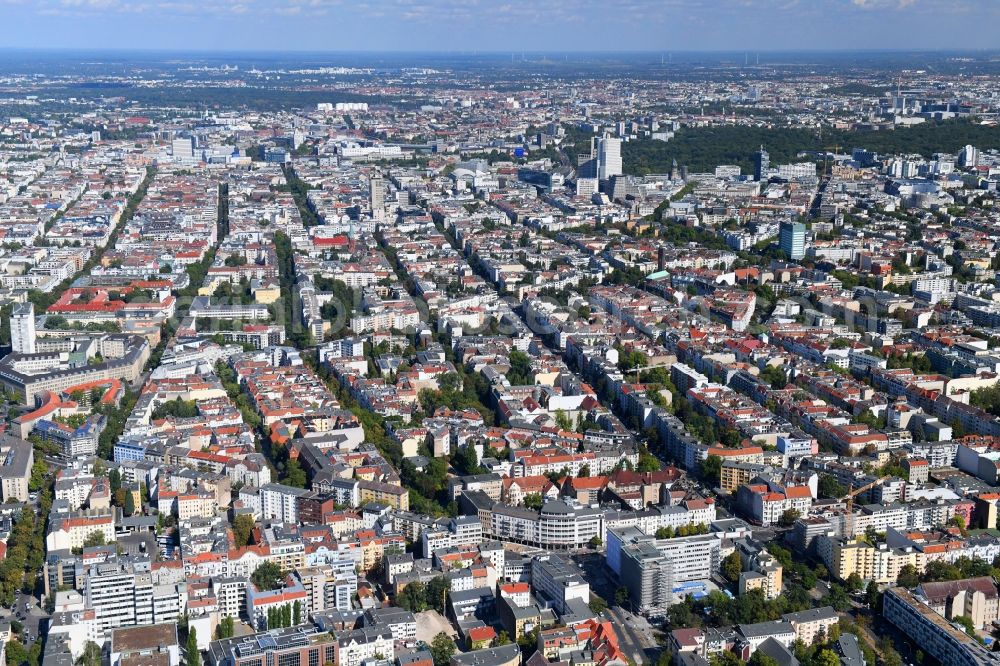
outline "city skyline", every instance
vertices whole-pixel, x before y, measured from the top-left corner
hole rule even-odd
[[[701,0],[634,0],[606,3],[589,0],[538,4],[516,0],[494,5],[474,0],[458,5],[438,1],[386,0],[381,2],[345,4],[338,0],[287,0],[272,3],[259,0],[207,0],[203,2],[167,2],[127,3],[120,0],[43,0],[37,3],[3,0],[0,11],[8,30],[0,48],[132,49],[229,51],[500,52],[525,49],[534,52],[752,51],[886,49],[947,50],[996,48],[991,18],[1000,18],[1000,6],[987,0],[831,0],[814,4],[793,0],[731,0],[715,4]]]

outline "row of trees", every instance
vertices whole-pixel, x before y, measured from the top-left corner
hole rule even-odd
[[[149,184],[156,173],[155,168],[149,166],[144,179],[135,193],[129,197],[118,224],[112,231],[105,248],[113,247],[121,231],[134,214],[139,204],[145,195]],[[76,276],[69,277],[50,291],[44,291],[36,289],[29,290],[28,299],[34,304],[36,313],[44,312],[61,297],[64,292],[71,286]],[[89,274],[94,267],[101,261],[105,250],[95,253],[83,266],[79,274]]]
[[[267,612],[267,628],[269,629],[292,627],[301,624],[301,605],[299,601],[296,601],[292,604],[285,604],[279,607],[269,608]]]
[[[914,565],[906,565],[901,568],[897,581],[898,585],[909,588],[913,588],[923,582],[937,582],[958,580],[968,578],[990,576],[996,580],[1000,580],[1000,557],[991,564],[978,558],[960,557],[954,564],[943,561],[937,561],[929,562],[922,573]]]

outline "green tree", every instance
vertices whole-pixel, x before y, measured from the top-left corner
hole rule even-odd
[[[897,578],[897,584],[902,587],[911,588],[916,587],[920,582],[920,576],[919,572],[913,564],[907,564],[902,567]]]
[[[293,605],[292,610],[292,626],[298,626],[301,622],[301,606],[300,601],[296,600]]]
[[[289,486],[299,488],[306,488],[307,480],[306,474],[298,460],[294,458],[290,458],[286,461],[285,468],[285,474],[282,483]]]
[[[102,546],[106,544],[104,533],[100,531],[92,531],[85,539],[82,547],[87,548],[98,546]]]
[[[787,375],[780,367],[768,365],[760,374],[760,379],[768,383],[774,389],[779,390],[784,389],[787,384]]]
[[[615,596],[615,604],[618,606],[622,606],[629,600],[630,596],[628,588],[623,586],[621,586],[616,589]]]
[[[534,384],[534,374],[532,370],[530,357],[525,353],[519,350],[513,350],[509,356],[510,368],[507,374],[508,381],[514,386]]]
[[[607,602],[602,597],[591,591],[591,598],[589,604],[590,611],[596,614],[599,614],[607,610],[608,606]]]
[[[241,514],[236,516],[233,526],[234,542],[237,549],[245,548],[250,542],[250,538],[255,525],[255,517],[251,514]]]
[[[23,644],[16,638],[12,638],[6,645],[6,662],[7,666],[19,666],[27,660],[27,652]],[[96,666],[100,666],[100,661],[98,661]]]
[[[729,651],[724,651],[716,655],[713,655],[710,661],[711,666],[744,666],[744,662],[735,654]]]
[[[877,610],[881,597],[881,593],[877,584],[875,581],[869,581],[865,593],[865,600],[870,609]]]
[[[109,487],[112,494],[116,493],[121,487],[121,476],[119,470],[113,467],[109,472]]]
[[[474,475],[482,472],[475,446],[470,443],[457,449],[452,457],[452,464],[460,475]]]
[[[38,492],[45,484],[48,471],[48,466],[43,457],[39,456],[35,458],[32,467],[28,486],[30,492]]]
[[[101,666],[102,662],[102,651],[99,645],[91,641],[86,641],[83,652],[76,662],[77,666]]]
[[[795,509],[785,509],[779,519],[779,525],[786,527],[790,526],[801,516],[801,512]]]
[[[446,603],[446,596],[450,590],[450,580],[444,576],[437,576],[428,582],[426,588],[426,598],[428,606],[440,613],[444,614]]]
[[[819,477],[818,484],[818,496],[831,499],[839,499],[844,497],[847,493],[847,489],[841,484],[832,475],[824,474]]]
[[[864,584],[860,576],[856,572],[852,572],[845,581],[847,589],[852,593],[859,592],[864,588]]]
[[[959,567],[947,562],[937,560],[928,563],[925,568],[922,579],[928,582],[950,581],[962,579],[962,573]]]
[[[748,662],[749,666],[779,666],[778,662],[772,657],[760,650],[756,650]]]
[[[675,604],[668,609],[668,615],[670,626],[682,628],[689,628],[697,626],[698,619],[687,599],[684,602]]]
[[[967,615],[952,617],[952,621],[962,626],[965,632],[971,637],[978,641],[979,639],[972,621]]]
[[[427,592],[424,584],[418,581],[416,581],[406,585],[397,596],[396,600],[396,604],[402,608],[414,612],[420,612],[427,609]]]
[[[816,654],[812,661],[813,666],[840,666],[841,662],[840,659],[834,651],[830,649],[824,648]]]
[[[644,447],[640,448],[639,460],[635,471],[644,472],[650,472],[659,471],[661,467],[660,461]]]
[[[125,500],[123,508],[125,515],[130,516],[134,515],[136,511],[134,493],[128,490],[125,495]]]
[[[186,666],[200,666],[201,662],[201,656],[198,648],[196,630],[194,627],[189,627],[185,652]]]
[[[261,591],[266,591],[276,589],[280,586],[284,577],[283,573],[280,568],[275,562],[267,561],[259,565],[252,574],[251,580],[256,587]]]
[[[523,503],[526,508],[537,510],[543,506],[543,499],[540,493],[529,493],[524,498]]]
[[[537,647],[539,634],[539,627],[536,626],[532,631],[524,634],[518,638],[517,642],[525,659],[531,656],[537,651]]]
[[[742,564],[740,556],[738,552],[734,551],[723,560],[721,569],[724,577],[732,583],[738,583],[742,571]]]
[[[434,638],[430,646],[430,651],[434,662],[434,666],[448,666],[451,658],[454,654],[456,650],[454,641],[444,632],[440,632]]]
[[[233,637],[235,633],[234,618],[226,616],[219,622],[218,630],[219,638],[224,639]]]
[[[705,482],[714,486],[720,483],[721,477],[721,473],[722,461],[721,457],[714,455],[709,455],[706,459],[701,462],[699,468],[699,472],[701,477]]]

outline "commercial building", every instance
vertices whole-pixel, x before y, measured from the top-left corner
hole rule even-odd
[[[531,568],[531,575],[532,585],[536,594],[551,602],[556,611],[561,615],[567,613],[567,603],[572,599],[577,599],[585,603],[590,603],[590,586],[580,573],[578,568],[570,562],[556,555],[540,555],[532,559]]]
[[[759,181],[767,179],[767,173],[770,167],[769,156],[762,145],[759,150],[753,154],[754,180]]]
[[[640,609],[662,609],[677,602],[684,593],[683,583],[707,580],[718,570],[721,563],[721,540],[714,534],[686,537],[678,537],[667,539],[626,539],[620,554],[620,575],[622,583],[630,591],[630,598]]]
[[[384,218],[385,214],[385,188],[381,174],[376,172],[370,177],[369,181],[370,195],[369,195],[371,214],[374,219],[380,220]]]
[[[338,640],[331,632],[321,631],[315,627],[298,627],[275,630],[211,642],[208,653],[208,665],[213,666],[259,666],[263,664],[279,664],[283,666],[314,666],[318,664],[342,663],[337,658],[337,646]]]
[[[780,223],[779,236],[779,248],[784,251],[788,258],[794,260],[801,260],[805,255],[805,225],[801,223],[788,221]]]
[[[607,180],[613,176],[622,175],[621,139],[606,137],[593,139],[592,155],[596,159],[597,167],[597,176],[599,180]]]
[[[501,504],[494,505],[491,514],[491,538],[551,549],[568,549],[586,547],[594,537],[601,538],[604,532],[604,514],[602,510],[578,507],[560,500],[554,500],[545,503],[540,511]]]

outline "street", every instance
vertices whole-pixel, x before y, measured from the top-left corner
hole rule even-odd
[[[7,608],[0,609],[0,618],[13,622],[19,622],[24,626],[20,638],[27,648],[39,638],[40,626],[48,617],[39,604],[39,600],[32,595],[18,591],[15,596],[14,611]],[[26,603],[29,608],[26,612],[25,608]]]
[[[609,607],[607,612],[616,626],[621,648],[637,664],[652,663],[658,648],[652,629],[644,617],[634,614],[619,606]]]

